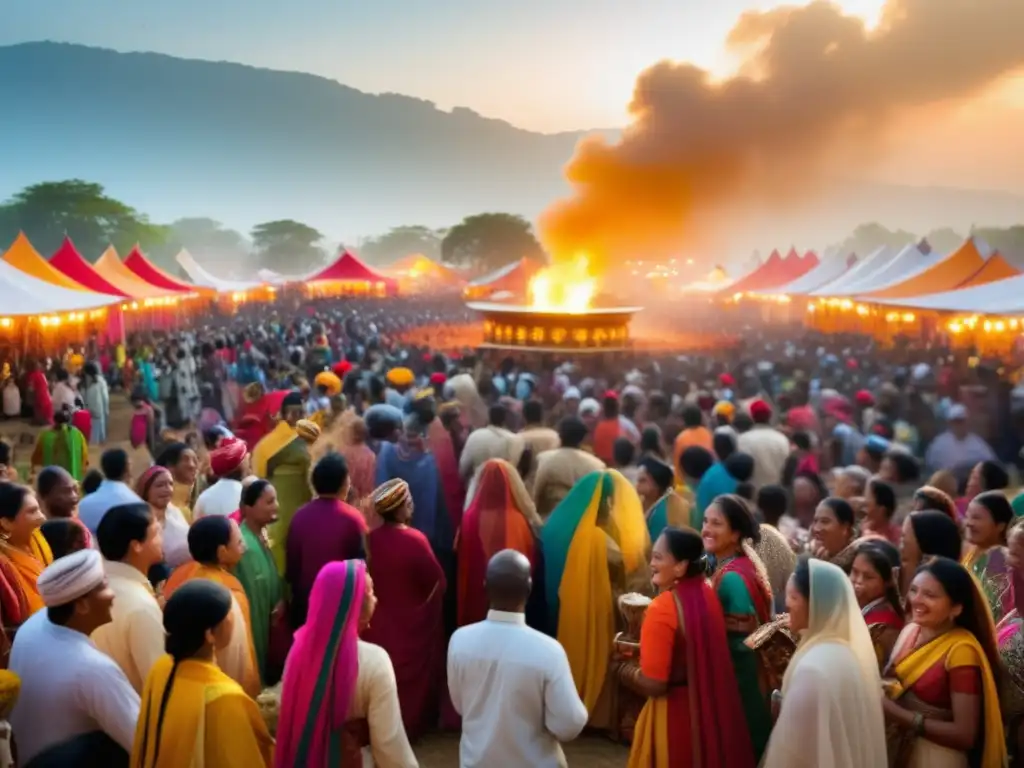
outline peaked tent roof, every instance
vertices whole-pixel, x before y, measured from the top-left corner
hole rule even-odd
[[[1021,271],[1012,265],[999,253],[995,252],[985,263],[981,270],[969,280],[957,287],[959,290],[984,285],[1020,275]]]
[[[219,292],[231,292],[246,291],[264,284],[258,281],[241,281],[219,278],[206,271],[185,248],[182,248],[177,255],[175,260],[198,287],[210,288]]]
[[[23,232],[19,232],[14,242],[3,256],[3,260],[26,274],[36,278],[42,282],[72,290],[83,291],[89,290],[48,263],[33,247]]]
[[[897,255],[896,251],[886,246],[882,246],[852,266],[835,280],[813,291],[811,295],[824,297],[849,295],[849,288],[867,279],[881,269]]]
[[[882,289],[897,284],[934,266],[942,258],[937,254],[923,254],[915,244],[908,244],[890,261],[884,266],[857,283],[856,288],[860,291],[867,292]]]
[[[165,272],[151,262],[144,256],[136,245],[124,260],[124,265],[134,274],[151,285],[164,290],[164,296],[168,293],[188,293],[197,291],[197,286],[185,282],[176,278]]]
[[[143,280],[125,266],[118,256],[114,248],[110,245],[93,266],[98,274],[132,299],[160,298],[170,296],[177,293],[158,288]]]
[[[388,275],[397,279],[414,279],[422,277],[440,280],[449,285],[460,285],[466,282],[457,271],[422,254],[410,254],[387,267],[384,271]]]
[[[872,299],[896,299],[922,296],[952,290],[967,282],[984,267],[986,258],[991,255],[991,249],[981,241],[971,236],[957,250],[929,268],[900,282],[894,284],[884,289],[871,292],[865,296]]]
[[[304,278],[303,282],[309,283],[322,281],[339,282],[383,282],[394,288],[395,281],[369,267],[346,249],[343,249],[335,261],[309,277]]]
[[[69,237],[65,237],[61,246],[50,258],[50,265],[79,284],[95,292],[125,298],[127,294],[95,271],[93,267],[78,253]]]
[[[936,293],[929,295],[895,299],[881,299],[876,303],[915,309],[926,309],[983,314],[1024,314],[1024,274],[1016,276],[982,285]]]
[[[5,260],[0,260],[0,295],[2,299],[0,314],[7,316],[32,316],[95,309],[115,304],[121,301],[121,297],[102,294],[82,289],[72,289],[54,284],[33,276],[17,268]]]
[[[747,292],[766,290],[779,285],[776,278],[784,260],[778,250],[773,250],[768,259],[746,275],[725,288],[721,291],[735,294]]]
[[[796,279],[778,288],[774,293],[793,295],[801,295],[809,293],[826,284],[837,279],[852,266],[845,260],[839,257],[837,252],[831,251],[826,251],[823,258],[818,264]]]

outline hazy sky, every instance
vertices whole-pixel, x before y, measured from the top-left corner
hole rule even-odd
[[[685,59],[724,73],[732,67],[721,46],[725,36],[743,9],[773,7],[774,0],[522,0],[513,3],[489,0],[261,0],[0,0],[0,44],[48,39],[128,50],[148,50],[186,57],[236,61],[260,66],[317,73],[369,92],[392,91],[429,99],[444,108],[462,105],[527,128],[548,131],[621,125],[636,74],[661,58]],[[841,0],[843,8],[870,17],[876,16],[884,0]]]

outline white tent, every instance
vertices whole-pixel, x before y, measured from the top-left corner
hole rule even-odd
[[[832,282],[813,291],[810,295],[825,297],[844,296],[853,295],[859,291],[859,285],[866,282],[874,275],[884,268],[898,255],[898,251],[887,246],[882,246],[863,259]]]
[[[856,288],[859,292],[866,293],[886,288],[911,278],[930,268],[945,257],[940,254],[933,252],[928,255],[923,254],[918,248],[916,244],[909,244],[899,251],[897,255],[883,267],[857,283]]]
[[[29,316],[97,309],[122,302],[123,298],[87,291],[80,291],[56,285],[39,279],[21,271],[0,258],[0,314],[7,316]]]
[[[918,309],[925,309],[983,314],[1024,314],[1024,275],[1019,275],[994,282],[967,288],[923,296],[897,299],[874,299],[876,303]]]
[[[176,261],[181,266],[192,281],[198,286],[211,288],[220,292],[232,292],[245,291],[260,286],[263,282],[239,281],[219,278],[212,275],[201,266],[187,250],[183,248],[176,256]]]
[[[754,292],[767,294],[802,295],[807,294],[837,279],[851,268],[847,263],[848,256],[840,254],[837,248],[830,248],[824,252],[819,264],[803,275],[786,285],[768,290]]]

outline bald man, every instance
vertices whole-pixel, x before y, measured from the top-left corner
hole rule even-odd
[[[490,560],[486,573],[486,586],[491,607],[485,621],[459,628],[451,638],[448,655],[448,683],[454,708],[463,716],[460,768],[501,765],[528,765],[537,768],[561,768],[567,764],[560,743],[575,739],[586,724],[589,715],[578,694],[564,649],[556,640],[526,626],[525,611],[532,588],[530,560],[515,550],[502,550]]]

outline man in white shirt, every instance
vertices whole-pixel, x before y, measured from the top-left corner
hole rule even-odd
[[[125,761],[131,751],[140,709],[140,697],[116,663],[93,645],[89,637],[97,628],[111,621],[111,608],[114,596],[107,583],[100,554],[94,550],[83,550],[58,559],[44,570],[37,580],[37,587],[47,609],[38,611],[21,626],[13,643],[9,667],[21,679],[21,692],[9,720],[17,740],[19,763],[24,765],[54,748],[72,746],[75,741],[102,733]],[[82,764],[72,761],[64,764]]]
[[[566,761],[560,743],[576,738],[588,722],[588,713],[578,694],[564,649],[557,641],[525,625],[525,608],[532,586],[530,561],[516,550],[504,550],[494,555],[487,567],[486,582],[491,608],[485,621],[459,628],[451,638],[448,655],[448,682],[453,706],[463,719],[460,747],[460,768],[507,766],[529,766],[533,768],[564,768]]]
[[[78,504],[78,515],[80,520],[95,537],[102,519],[107,510],[119,505],[142,502],[140,498],[127,484],[130,479],[131,469],[128,453],[124,449],[112,448],[103,452],[100,461],[100,465],[104,478],[97,490],[81,498]]]
[[[193,508],[193,519],[214,515],[227,517],[239,509],[243,486],[242,482],[247,473],[247,465],[248,451],[245,442],[234,437],[224,439],[209,455],[211,471],[216,478],[216,482],[200,494]]]
[[[92,636],[94,644],[114,660],[125,674],[132,685],[140,694],[151,668],[165,652],[165,636],[162,611],[147,575],[150,569],[163,561],[162,528],[146,503],[139,502],[111,508],[100,523],[97,537],[100,551],[105,559],[105,567],[109,585],[115,596],[111,622],[96,629]]]

